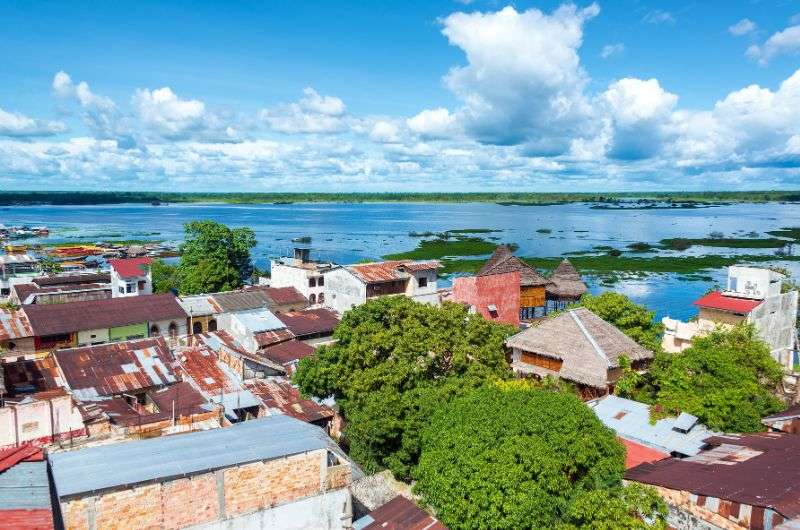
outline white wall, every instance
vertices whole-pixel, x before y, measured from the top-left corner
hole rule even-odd
[[[148,323],[148,335],[154,336],[150,334],[150,328],[154,325],[158,326],[159,330],[158,336],[170,337],[169,326],[173,321],[177,327],[176,335],[187,335],[187,324],[186,319],[176,318],[176,319],[151,322]]]
[[[61,435],[63,439],[68,437],[68,433],[81,430],[84,426],[82,416],[69,395],[64,395],[48,400],[36,400],[23,404],[6,406],[0,409],[0,449],[35,440],[46,442],[49,437]]]
[[[726,293],[756,299],[762,299],[771,296],[776,296],[780,294],[781,284],[783,276],[768,269],[751,267],[730,266],[728,273],[728,281]]]
[[[286,530],[342,530],[350,528],[352,513],[352,502],[349,488],[344,488],[258,512],[194,527],[193,528],[205,530],[244,530],[253,529]]]
[[[792,368],[790,359],[783,354],[793,348],[796,334],[796,323],[798,304],[798,291],[793,291],[781,295],[768,298],[752,311],[748,320],[753,323],[760,337],[769,345],[774,357],[788,368]]]
[[[148,274],[131,278],[121,278],[117,272],[112,268],[110,272],[112,293],[112,297],[126,297],[152,294],[152,285],[151,274],[148,267]],[[127,292],[127,284],[132,284],[133,288],[132,292]],[[139,291],[138,284],[140,281],[144,281],[144,287]]]
[[[271,269],[270,287],[293,287],[307,298],[310,298],[313,293],[315,300],[318,300],[320,294],[324,292],[324,286],[315,285],[315,287],[309,287],[309,278],[313,277],[317,279],[322,276],[319,272],[313,269],[308,269],[286,265],[276,260],[271,260]],[[315,281],[315,284],[319,282]],[[317,305],[316,303],[311,305]]]
[[[105,343],[109,342],[109,329],[96,329],[98,330],[79,331],[77,334],[77,346],[83,346],[101,343]]]
[[[325,306],[328,307],[341,314],[353,307],[362,304],[366,301],[366,285],[344,268],[337,268],[325,274]]]

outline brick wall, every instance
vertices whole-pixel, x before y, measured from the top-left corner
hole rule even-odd
[[[245,515],[322,494],[324,490],[346,488],[350,483],[350,470],[348,464],[327,467],[327,451],[322,449],[280,459],[252,463],[174,480],[104,493],[95,498],[85,497],[60,503],[65,525],[69,530],[128,528],[146,529],[153,528],[176,529]]]

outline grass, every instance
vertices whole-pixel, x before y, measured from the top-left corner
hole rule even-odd
[[[679,257],[671,256],[636,257],[630,256],[616,257],[605,255],[598,256],[572,256],[569,260],[583,273],[597,275],[620,273],[635,273],[639,274],[656,273],[675,273],[685,275],[696,275],[702,271],[721,268],[737,264],[776,261],[800,261],[800,256],[785,256],[781,257],[757,255]],[[486,260],[476,259],[444,259],[442,273],[464,273],[475,274],[483,265]],[[547,258],[522,258],[531,265],[544,270],[553,270],[563,258],[559,257],[549,257]]]
[[[789,238],[795,241],[800,241],[800,227],[785,227],[778,230],[768,231],[767,234],[778,237]]]
[[[647,252],[651,251],[656,250],[656,247],[648,243],[644,242],[637,242],[627,245],[628,249],[633,252]]]
[[[682,251],[696,245],[712,247],[765,249],[766,248],[781,248],[788,244],[786,240],[774,238],[724,238],[710,237],[708,238],[675,238],[663,239],[659,242],[667,249]]]
[[[422,260],[433,259],[439,259],[449,256],[472,256],[490,254],[495,250],[496,244],[480,238],[463,236],[452,239],[437,239],[420,241],[416,249],[409,251],[386,255],[382,258],[391,260],[406,259]],[[484,260],[480,260],[482,264]]]

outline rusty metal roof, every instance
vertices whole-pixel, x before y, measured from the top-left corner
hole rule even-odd
[[[331,408],[302,397],[299,391],[285,378],[275,378],[250,381],[245,386],[262,402],[264,407],[271,411],[284,414],[306,422],[312,422],[333,417],[335,413]]]
[[[114,397],[92,402],[104,412],[112,423],[123,426],[147,424],[170,419],[174,410],[175,417],[188,416],[206,413],[213,410],[204,397],[187,382],[179,382],[164,388],[148,392],[148,396],[156,407],[156,412],[147,412],[140,408],[133,408],[124,397]]]
[[[373,511],[368,515],[354,522],[354,529],[363,530],[447,530],[446,526],[405,497],[399,495],[387,503]]]
[[[323,308],[316,308],[275,314],[298,338],[311,335],[331,335],[340,322],[339,318],[333,311]]]
[[[35,336],[43,336],[65,334],[86,330],[101,329],[156,321],[184,319],[188,316],[172,294],[157,294],[65,303],[61,304],[25,305],[21,308],[28,318]]]
[[[626,471],[625,478],[629,480],[726,500],[748,505],[772,509],[788,519],[800,517],[800,459],[796,457],[800,452],[800,435],[784,433],[762,433],[747,435],[725,435],[710,437],[706,441],[712,448],[692,457],[681,459],[672,458],[652,463],[643,464]]]
[[[254,338],[260,348],[265,348],[277,344],[288,341],[296,337],[289,329],[284,328],[282,329],[259,332],[254,334]]]
[[[52,354],[36,360],[27,360],[2,363],[1,368],[3,370],[7,394],[11,396],[31,394],[35,397],[38,393],[62,390],[64,385],[63,379]]]
[[[175,383],[177,379],[172,368],[174,359],[163,337],[157,337],[107,344],[55,351],[54,355],[68,385],[77,399],[91,401],[103,396],[110,396]]]
[[[304,358],[313,355],[315,351],[314,347],[302,342],[295,340],[289,340],[262,349],[259,353],[269,359],[282,365],[285,365]]]
[[[365,283],[379,283],[400,280],[408,278],[407,271],[435,270],[441,267],[440,262],[436,260],[424,261],[402,260],[396,261],[388,261],[351,265],[345,267],[355,276]]]
[[[89,274],[57,275],[34,278],[32,282],[41,287],[48,286],[59,286],[73,284],[100,283],[110,283],[110,273],[91,273]]]
[[[4,309],[0,309],[0,341],[10,340],[33,336],[33,331],[26,315],[21,311],[12,311]]]
[[[205,394],[210,395],[218,395],[222,393],[231,393],[243,390],[243,386],[236,375],[229,367],[220,361],[216,352],[204,344],[198,344],[191,346],[179,346],[174,352],[177,361],[184,376],[194,382],[195,387]]]

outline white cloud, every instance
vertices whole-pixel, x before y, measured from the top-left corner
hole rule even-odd
[[[31,118],[21,114],[9,112],[0,108],[0,136],[23,137],[48,136],[64,132],[67,128],[63,122],[59,121],[49,121],[45,122],[41,120]]]
[[[207,127],[207,118],[205,104],[198,100],[182,100],[168,87],[151,90],[145,89],[138,89],[132,98],[131,102],[143,124],[165,137],[179,139],[186,138],[190,133],[199,131]]]
[[[259,115],[269,128],[277,132],[289,134],[331,134],[345,131],[348,127],[344,117],[346,110],[346,106],[340,98],[332,96],[322,96],[309,86],[303,90],[304,95],[299,101],[261,110]]]
[[[641,21],[651,24],[673,24],[677,21],[675,18],[670,12],[658,9],[647,12]]]
[[[493,13],[455,13],[444,19],[442,31],[452,45],[457,46],[465,52],[468,64],[451,70],[445,79],[446,84],[464,103],[457,113],[459,121],[467,132],[483,142],[493,144],[527,144],[531,150],[549,154],[559,154],[568,148],[569,138],[585,120],[588,108],[583,92],[587,79],[577,52],[582,42],[584,23],[599,13],[597,3],[583,9],[565,4],[549,15],[534,8],[518,13],[512,6]]]
[[[614,55],[617,55],[621,53],[626,49],[623,43],[615,43],[613,44],[608,44],[603,47],[600,54],[603,59],[606,59]]]
[[[737,36],[742,36],[753,32],[756,28],[756,24],[747,18],[743,18],[735,24],[729,26],[728,30],[732,35]]]
[[[779,55],[797,54],[800,50],[800,25],[787,27],[787,28],[770,36],[763,45],[753,45],[748,48],[746,53],[749,58],[757,60],[759,64],[763,66],[769,63],[770,60]]]
[[[434,109],[424,110],[415,116],[406,121],[408,128],[412,131],[428,138],[446,138],[454,134],[458,127],[455,116],[450,113],[448,109],[442,107]]]
[[[115,111],[116,106],[110,98],[93,93],[86,82],[81,82],[76,85],[73,83],[71,78],[65,71],[59,71],[54,77],[52,84],[53,89],[57,96],[65,98],[73,98],[77,100],[83,108],[92,109],[105,112]]]
[[[400,141],[400,128],[394,123],[384,120],[378,120],[373,126],[369,136],[373,141],[383,143],[395,143]]]

